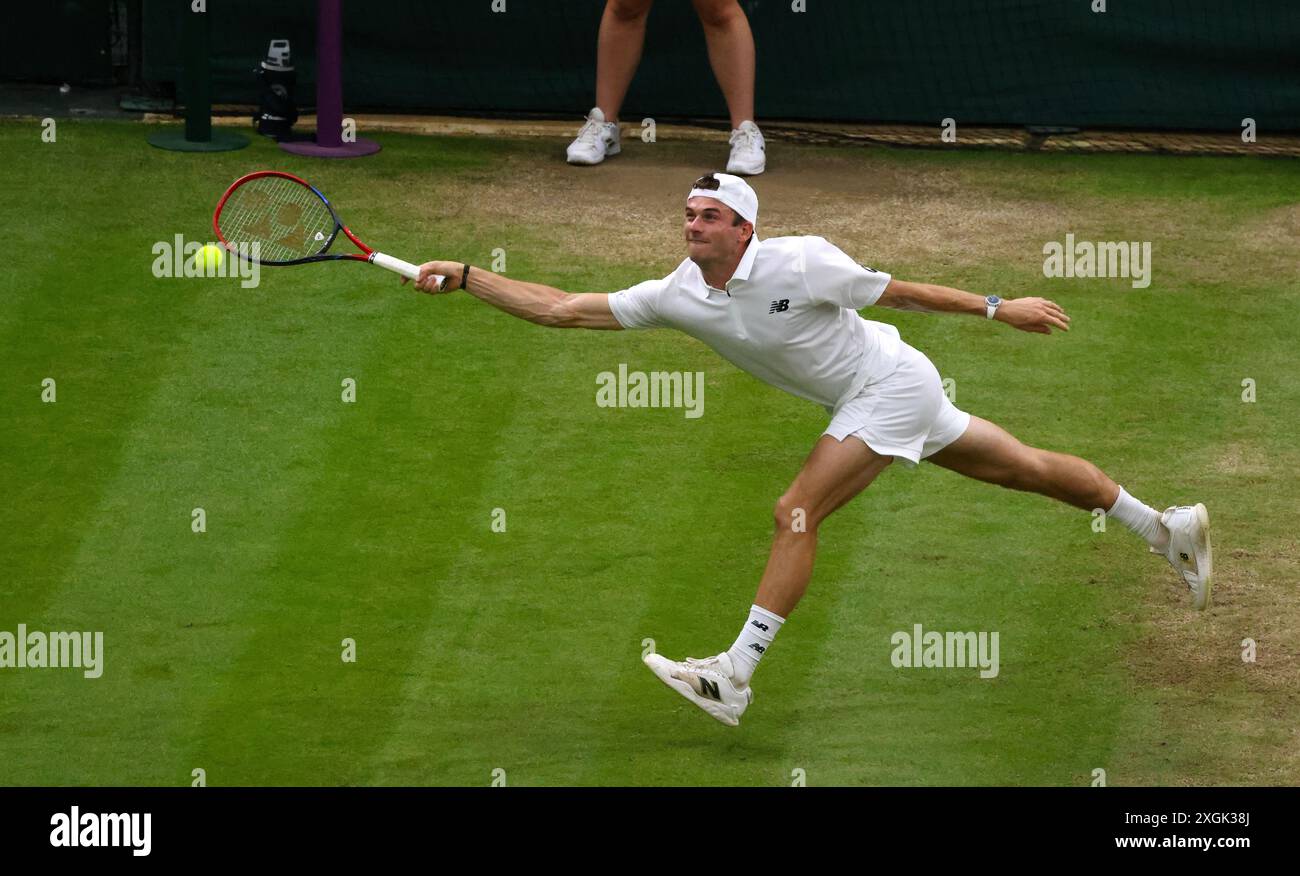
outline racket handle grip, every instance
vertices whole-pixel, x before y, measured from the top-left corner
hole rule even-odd
[[[370,255],[369,260],[374,264],[399,274],[411,280],[419,279],[419,267],[415,265],[380,252],[376,252]],[[440,275],[434,275],[440,289],[445,283],[446,278]]]

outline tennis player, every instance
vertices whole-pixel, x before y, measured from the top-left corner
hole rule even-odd
[[[939,374],[926,356],[903,341],[894,327],[862,318],[856,311],[867,306],[967,315],[1003,322],[1019,330],[1046,334],[1069,328],[1070,318],[1054,301],[1033,297],[1005,300],[935,285],[904,281],[858,263],[820,236],[757,238],[758,198],[741,177],[715,172],[697,180],[686,198],[684,229],[687,256],[670,275],[610,294],[569,292],[512,279],[461,263],[434,261],[421,266],[417,287],[430,294],[460,289],[512,315],[544,326],[611,330],[673,328],[697,338],[743,370],[779,388],[823,406],[832,419],[775,509],[775,531],[769,559],[751,608],[733,645],[715,656],[678,662],[651,653],[644,661],[663,682],[722,723],[734,726],[753,699],[750,678],[807,588],[812,573],[819,523],[864,490],[895,459],[910,467],[924,460],[979,480],[1056,499],[1083,510],[1103,509],[1166,558],[1189,590],[1194,608],[1204,609],[1210,602],[1212,561],[1205,505],[1170,507],[1162,513],[1136,499],[1090,461],[1026,445],[995,424],[957,409],[944,394]],[[437,289],[434,274],[447,275],[446,289]]]

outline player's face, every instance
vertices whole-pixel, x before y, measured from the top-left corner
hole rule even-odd
[[[750,225],[746,222],[733,226],[734,211],[714,198],[695,197],[688,200],[685,212],[684,234],[689,257],[696,262],[725,261],[734,257],[748,239]]]

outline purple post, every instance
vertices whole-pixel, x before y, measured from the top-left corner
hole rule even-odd
[[[344,142],[342,135],[342,0],[318,0],[317,81],[317,95],[316,106],[317,128],[314,142],[305,141],[280,143],[281,148],[292,153],[309,156],[342,158],[368,155],[379,151],[380,145],[372,140],[356,139],[352,142]]]
[[[318,0],[317,82],[317,126],[316,143],[323,147],[338,147],[342,145],[341,133],[342,115],[342,87],[341,74],[342,40],[341,0]]]

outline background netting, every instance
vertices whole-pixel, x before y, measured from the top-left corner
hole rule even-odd
[[[1300,1],[1281,0],[1108,0],[1106,13],[1093,13],[1091,0],[807,0],[806,12],[793,12],[790,0],[745,0],[758,51],[757,112],[759,118],[937,124],[948,116],[963,124],[1239,130],[1244,116],[1271,130],[1300,130]],[[346,0],[344,10],[344,84],[348,107],[436,111],[584,114],[593,102],[596,35],[604,0],[507,0],[505,13],[492,12],[491,2],[418,2],[414,0]],[[725,117],[725,105],[709,68],[701,25],[686,0],[658,0],[650,15],[645,52],[622,116]],[[215,97],[248,104],[256,99],[251,71],[272,37],[289,37],[299,61],[304,105],[313,99],[315,18],[314,0],[213,0]],[[179,18],[186,2],[145,2],[145,79],[174,80],[180,75]]]
[[[1300,2],[1296,0],[1107,0],[1105,12],[1093,12],[1093,0],[805,0],[806,11],[794,12],[792,0],[743,0],[758,48],[757,111],[758,121],[827,122],[938,126],[947,117],[960,125],[1240,133],[1244,118],[1254,118],[1261,135],[1300,131]],[[579,119],[593,103],[596,34],[605,0],[505,0],[505,12],[494,12],[492,0],[344,0],[344,97],[346,110],[499,115],[528,114]],[[163,91],[180,86],[182,64],[181,22],[190,0],[63,0],[15,5],[4,33],[0,78],[40,81],[103,81],[122,60],[124,34],[137,33],[130,53],[145,84]],[[208,0],[213,36],[213,96],[216,104],[256,104],[254,69],[272,38],[290,38],[298,71],[300,105],[307,111],[314,100],[316,0]],[[688,0],[658,0],[650,15],[644,57],[621,114],[624,119],[726,119],[725,103],[709,69],[702,29]]]

